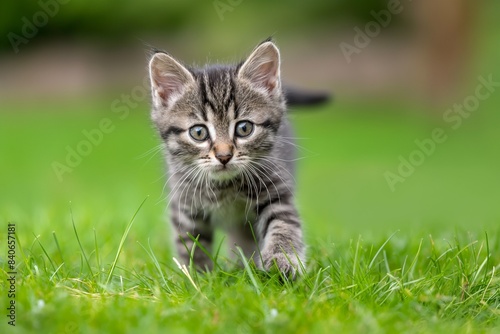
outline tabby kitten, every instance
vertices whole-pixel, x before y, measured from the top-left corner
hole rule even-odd
[[[179,255],[184,262],[188,263],[193,242],[186,233],[193,235],[206,250],[210,251],[215,227],[221,227],[229,233],[231,243],[241,248],[246,256],[253,259],[259,267],[268,271],[275,267],[288,277],[294,277],[299,269],[299,263],[306,260],[300,219],[294,203],[294,147],[292,131],[286,116],[286,103],[280,80],[280,57],[279,50],[272,41],[265,41],[257,47],[245,61],[235,66],[213,65],[199,69],[186,67],[166,53],[156,51],[149,64],[153,105],[152,118],[164,142],[169,175],[171,221],[178,234],[176,244]],[[199,267],[208,269],[212,268],[212,260],[197,246],[192,259]]]

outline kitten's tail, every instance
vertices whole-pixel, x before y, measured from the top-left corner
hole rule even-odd
[[[312,91],[308,91],[288,86],[284,86],[284,93],[287,101],[287,105],[292,106],[307,106],[323,104],[331,99],[331,95],[325,92]]]

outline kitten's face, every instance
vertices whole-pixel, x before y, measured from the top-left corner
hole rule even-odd
[[[169,162],[177,168],[184,168],[185,172],[200,173],[212,180],[222,181],[231,179],[247,171],[251,173],[255,170],[273,147],[278,129],[285,109],[279,81],[279,54],[277,48],[270,41],[260,45],[241,66],[229,67],[214,66],[198,70],[188,70],[166,54],[156,53],[150,64],[153,100],[153,108],[152,117],[165,142],[169,157]]]

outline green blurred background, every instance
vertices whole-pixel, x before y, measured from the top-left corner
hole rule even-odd
[[[154,244],[164,244],[167,229],[165,177],[163,155],[154,149],[160,142],[149,120],[149,97],[144,83],[149,46],[163,49],[188,64],[202,65],[207,62],[235,62],[245,57],[259,41],[273,35],[281,50],[283,80],[295,86],[331,92],[335,97],[331,104],[313,108],[295,108],[291,113],[299,143],[298,202],[309,240],[337,240],[348,237],[385,234],[396,230],[425,236],[431,233],[452,234],[457,229],[498,232],[500,188],[500,92],[494,91],[455,129],[442,118],[448,109],[474,95],[480,76],[500,82],[499,1],[442,0],[400,1],[401,13],[392,15],[387,27],[382,27],[347,61],[341,43],[355,45],[356,27],[364,30],[367,23],[376,22],[372,12],[381,13],[392,1],[202,1],[61,1],[6,2],[0,15],[0,217],[3,222],[17,222],[20,237],[30,241],[35,233],[71,233],[70,205],[78,222],[99,230],[117,229],[118,239],[124,224],[147,195],[149,199],[139,216],[135,231],[139,238],[151,238]],[[404,182],[391,189],[384,174],[388,171],[396,173],[402,157],[406,159],[419,148],[414,141],[429,139],[434,128],[443,128],[447,137]],[[68,152],[79,148],[87,152],[70,171],[57,175],[54,163],[66,164]],[[110,119],[110,130],[85,149],[86,133],[98,128],[103,119]]]

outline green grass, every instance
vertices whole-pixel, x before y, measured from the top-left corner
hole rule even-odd
[[[297,181],[297,201],[304,224],[308,253],[305,274],[294,283],[256,269],[251,263],[242,268],[233,265],[242,255],[228,253],[222,233],[216,240],[221,249],[214,272],[202,274],[175,264],[166,209],[165,172],[161,154],[154,149],[159,142],[148,119],[148,103],[142,103],[123,120],[111,112],[110,103],[121,96],[121,92],[101,100],[90,97],[84,101],[0,101],[0,290],[0,333],[239,333],[244,332],[267,333],[498,333],[500,329],[500,156],[498,146],[500,142],[500,91],[481,104],[478,110],[453,132],[446,123],[418,116],[429,112],[412,104],[377,101],[340,101],[316,111],[300,110],[292,114],[300,144]],[[415,148],[415,139],[426,139],[435,127],[443,127],[450,137],[392,193],[383,174],[397,168],[399,155],[407,157]],[[497,18],[494,10],[487,10],[481,21],[478,75],[492,74],[497,82],[500,78]],[[53,161],[64,162],[68,145],[74,149],[85,137],[81,131],[95,129],[105,116],[115,126],[61,182],[52,169]],[[7,325],[8,285],[7,239],[8,223],[16,223],[16,329]],[[471,82],[471,95],[476,83]]]
[[[498,254],[492,256],[492,250],[500,247],[498,236],[465,234],[452,240],[439,241],[430,236],[422,240],[396,234],[389,240],[365,241],[361,237],[338,244],[322,242],[311,247],[307,274],[296,282],[283,282],[278,275],[269,276],[249,266],[244,270],[216,270],[209,274],[200,274],[193,271],[181,272],[169,257],[147,245],[140,245],[143,250],[136,253],[114,244],[113,252],[123,251],[121,264],[115,268],[99,256],[104,245],[97,237],[96,247],[91,246],[92,233],[83,234],[79,237],[89,239],[89,246],[83,244],[81,254],[62,249],[49,255],[42,251],[42,242],[24,248],[26,253],[19,266],[18,326],[28,332],[64,333],[69,332],[101,332],[104,327],[109,332],[139,332],[147,328],[149,332],[285,332],[330,332],[334,330],[362,332],[440,332],[447,329],[456,332],[484,331],[493,333],[499,325],[499,296]],[[72,250],[77,242],[69,240],[63,245]],[[222,267],[232,267],[225,261],[221,262]],[[107,277],[114,272],[111,281],[106,284]],[[54,243],[47,237],[47,246]],[[66,238],[77,240],[76,235]]]
[[[251,263],[242,268],[233,265],[241,254],[229,254],[222,233],[216,240],[221,249],[215,271],[205,274],[177,266],[171,246],[172,235],[167,219],[164,164],[161,153],[154,149],[159,142],[148,119],[147,102],[131,110],[125,120],[111,112],[111,102],[121,96],[121,91],[100,100],[41,102],[1,101],[0,112],[0,304],[1,310],[0,333],[241,333],[330,333],[345,332],[368,333],[496,333],[500,331],[500,176],[500,131],[500,92],[496,92],[455,131],[437,119],[422,117],[430,112],[408,103],[391,103],[383,101],[340,101],[315,111],[298,110],[292,114],[300,147],[297,180],[297,201],[304,225],[309,254],[304,276],[292,283],[277,275],[260,272]],[[383,174],[397,168],[399,155],[406,157],[416,148],[414,141],[428,138],[433,128],[442,127],[450,137],[392,193]],[[53,161],[64,162],[68,147],[75,148],[85,137],[81,131],[95,129],[103,118],[109,118],[114,126],[79,164],[60,181],[52,168]],[[482,26],[479,75],[492,73],[496,81],[500,81],[498,31],[491,22],[497,22],[492,9]],[[16,329],[7,325],[8,285],[7,239],[8,223],[16,223]],[[476,83],[471,82],[471,95]]]
[[[240,269],[233,264],[240,254],[228,254],[222,234],[217,240],[222,249],[218,258],[219,268],[208,274],[198,273],[188,266],[183,272],[173,260],[163,190],[164,174],[162,156],[149,151],[159,143],[147,118],[147,105],[142,105],[123,121],[108,112],[107,103],[94,102],[79,106],[81,112],[63,104],[45,105],[46,110],[33,111],[28,107],[0,113],[0,133],[9,140],[2,143],[0,214],[3,225],[0,238],[7,240],[7,222],[15,223],[17,231],[17,332],[69,333],[128,332],[270,332],[324,333],[339,332],[496,332],[500,327],[500,214],[498,210],[500,157],[497,152],[499,118],[495,110],[499,98],[495,96],[446,141],[395,192],[391,192],[383,176],[384,170],[397,168],[398,156],[408,154],[414,149],[414,138],[425,138],[434,127],[446,125],[422,119],[411,112],[405,116],[394,116],[403,106],[386,104],[339,103],[315,112],[300,110],[292,114],[301,146],[298,177],[298,202],[305,224],[309,258],[304,276],[295,282],[284,281],[279,275],[260,272],[251,263]],[[51,167],[52,161],[65,161],[66,145],[75,146],[84,138],[81,131],[95,127],[103,117],[109,117],[116,127],[60,183]],[[8,305],[6,280],[2,279],[1,305]],[[6,277],[6,245],[2,242],[1,264]],[[0,332],[13,332],[4,319],[0,324]]]

